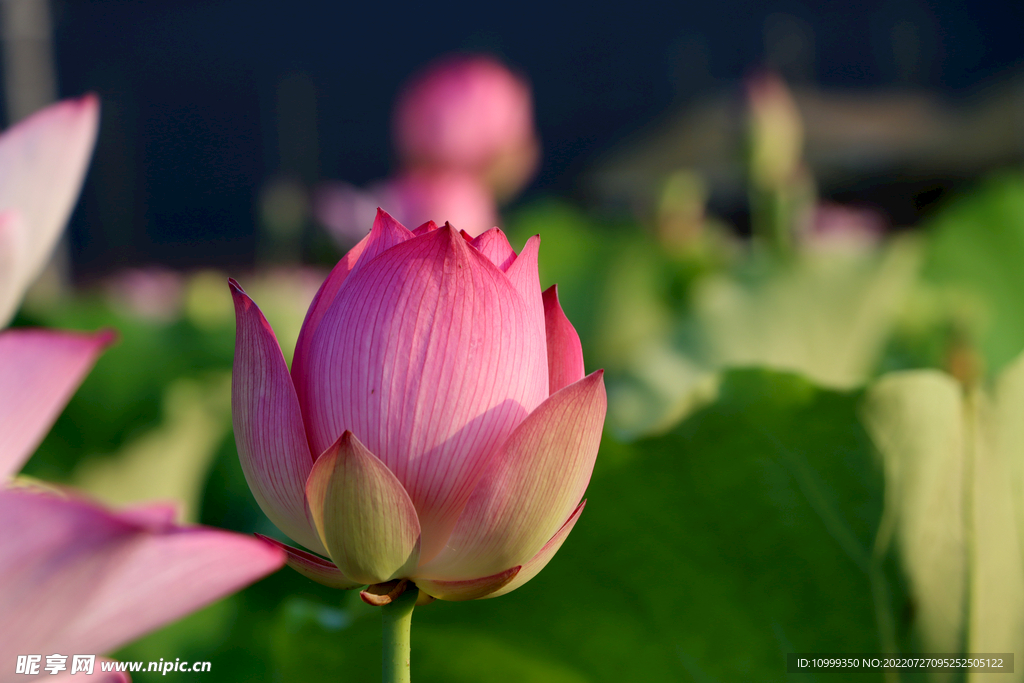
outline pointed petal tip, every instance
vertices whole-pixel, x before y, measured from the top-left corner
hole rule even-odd
[[[95,333],[94,338],[101,350],[105,350],[119,341],[120,337],[119,333],[116,329],[107,327],[109,328],[104,328]]]
[[[378,206],[377,211],[371,231],[379,230],[385,226],[392,227],[399,227],[403,230],[407,230],[403,224],[386,211],[379,207]]]
[[[438,228],[437,224],[433,220],[429,220],[413,230],[414,235],[418,236],[427,233],[437,230]]]
[[[100,105],[100,98],[98,94],[94,92],[88,92],[78,97],[68,101],[76,106],[86,115],[95,115],[99,113]]]

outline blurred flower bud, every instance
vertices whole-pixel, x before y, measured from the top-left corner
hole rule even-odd
[[[700,240],[705,221],[705,207],[708,196],[707,184],[700,175],[692,171],[680,170],[670,175],[664,183],[658,205],[656,218],[658,239],[661,244],[672,251],[683,251],[694,246]]]
[[[789,90],[779,76],[771,72],[762,72],[747,81],[747,94],[749,105],[750,171],[752,180],[757,187],[777,189],[790,182],[800,167],[803,143],[803,129],[800,114]]]
[[[479,176],[501,200],[517,193],[533,177],[539,158],[539,145],[534,130],[531,92],[527,83],[493,58],[481,56],[457,56],[444,59],[429,67],[409,84],[397,101],[394,118],[394,133],[396,148],[403,165],[407,168],[456,169]]]

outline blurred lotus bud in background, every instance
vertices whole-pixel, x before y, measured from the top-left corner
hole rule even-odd
[[[528,83],[492,57],[477,55],[446,56],[412,78],[397,98],[393,118],[393,135],[400,168],[391,178],[361,189],[345,182],[324,182],[314,191],[312,211],[316,218],[345,249],[366,236],[366,226],[372,224],[379,206],[405,225],[420,225],[428,220],[445,221],[475,237],[499,223],[497,204],[511,199],[533,178],[539,163],[540,147],[534,127],[532,96]]]
[[[533,176],[539,159],[539,145],[534,129],[531,92],[527,82],[492,57],[473,55],[441,58],[413,79],[398,98],[394,115],[394,142],[401,162],[406,168],[457,169],[476,175],[486,182],[500,200],[517,194]]]
[[[798,233],[808,220],[815,198],[814,180],[802,162],[804,139],[803,123],[794,98],[781,77],[766,70],[747,80],[746,89],[748,105],[748,165],[751,219],[753,232],[780,253],[791,252]]]
[[[657,208],[656,229],[659,243],[671,251],[685,251],[691,247],[700,239],[706,217],[705,212],[708,195],[707,183],[700,175],[692,171],[680,170],[670,175],[664,183]]]
[[[363,191],[346,183],[328,183],[321,186],[314,200],[314,210],[319,221],[327,227],[341,243],[353,244],[366,235],[366,225],[372,223],[378,207],[385,209],[404,224],[417,225],[433,219],[447,222],[475,237],[498,224],[497,208],[493,197],[488,188],[472,175],[454,170],[431,171],[421,170],[406,173]]]
[[[791,180],[800,167],[803,144],[803,127],[800,114],[792,95],[783,80],[773,72],[761,72],[747,81],[748,121],[750,144],[750,170],[752,181],[760,187],[777,188]]]

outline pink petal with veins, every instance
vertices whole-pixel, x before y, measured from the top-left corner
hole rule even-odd
[[[106,331],[93,334],[24,328],[0,330],[0,481],[16,473],[39,444],[100,354],[115,338],[114,332]]]
[[[505,568],[524,564],[538,553],[563,524],[582,497],[591,476],[599,445],[606,409],[606,397],[601,370],[552,395],[517,428],[490,464],[466,505],[443,551],[431,562],[419,570],[422,575],[436,579],[454,580],[494,574]]]
[[[248,484],[261,508],[271,521],[289,536],[312,550],[326,554],[313,525],[305,500],[305,483],[314,462],[308,446],[296,392],[275,335],[260,310],[233,280],[229,280],[236,310],[236,339],[232,383],[232,416],[239,459]]]
[[[545,321],[547,341],[547,354],[549,371],[550,393],[554,393],[561,389],[582,379],[585,373],[581,343],[578,334],[563,312],[558,299],[557,286],[553,285],[543,293]]]

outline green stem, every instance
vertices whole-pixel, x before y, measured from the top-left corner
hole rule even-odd
[[[383,657],[383,683],[410,683],[410,637],[412,614],[418,595],[418,588],[411,587],[391,602],[382,607],[383,641],[382,645]]]

